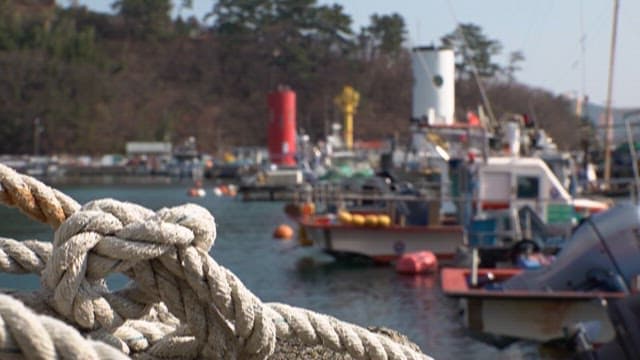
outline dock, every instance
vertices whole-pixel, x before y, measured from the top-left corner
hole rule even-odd
[[[293,201],[298,200],[300,192],[304,191],[305,185],[301,184],[302,185],[249,185],[239,186],[238,193],[243,201]]]

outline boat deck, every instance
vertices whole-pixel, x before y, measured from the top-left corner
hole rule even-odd
[[[441,280],[443,292],[447,295],[453,297],[476,298],[528,299],[565,299],[586,300],[599,299],[624,298],[627,294],[623,292],[612,292],[596,291],[592,292],[578,291],[543,291],[511,290],[476,288],[470,286],[468,280],[471,275],[471,269],[450,268],[446,268],[441,270]],[[485,278],[491,273],[494,278],[490,283],[498,284],[526,270],[512,268],[504,269],[478,269],[478,278]]]

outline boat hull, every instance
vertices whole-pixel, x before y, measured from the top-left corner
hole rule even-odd
[[[392,261],[406,253],[430,250],[440,259],[451,259],[455,255],[457,248],[463,245],[463,229],[458,226],[405,226],[371,227],[336,224],[313,224],[302,221],[299,225],[304,231],[309,242],[330,254],[338,256],[350,255],[363,256],[383,263]]]
[[[576,324],[591,324],[598,328],[595,338],[591,339],[594,343],[605,343],[615,339],[615,331],[607,312],[607,308],[602,304],[608,299],[616,299],[624,297],[625,293],[613,292],[587,292],[565,291],[549,292],[513,290],[488,290],[481,288],[469,288],[466,281],[470,275],[470,269],[442,269],[441,280],[444,293],[449,296],[460,298],[464,323],[472,332],[540,342],[547,342],[567,339]],[[521,269],[479,269],[479,278],[485,278],[489,272],[499,280],[508,278],[521,272]]]

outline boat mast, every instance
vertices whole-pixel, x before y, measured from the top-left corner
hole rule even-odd
[[[611,104],[613,80],[613,75],[615,59],[615,53],[617,29],[619,2],[618,0],[614,0],[613,12],[612,31],[609,65],[608,84],[605,113],[606,125],[605,148],[604,171],[604,187],[610,188],[611,168],[611,150],[613,134],[612,129],[613,122]]]

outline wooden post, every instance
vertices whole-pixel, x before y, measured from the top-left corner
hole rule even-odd
[[[479,260],[478,249],[473,247],[472,251],[471,272],[471,283],[472,287],[477,287],[478,283],[478,274]]]

